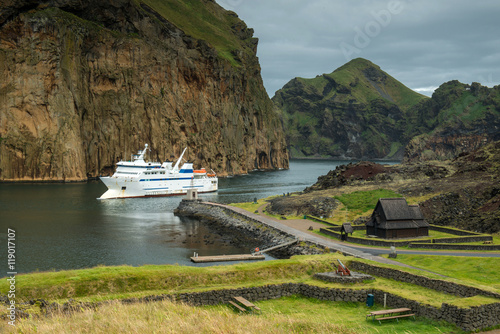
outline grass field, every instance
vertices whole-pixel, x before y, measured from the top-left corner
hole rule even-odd
[[[452,333],[459,334],[464,332],[452,324],[424,319],[406,319],[399,322],[389,321],[382,324],[365,319],[365,315],[371,310],[376,310],[376,307],[371,309],[360,303],[320,301],[314,299],[293,296],[272,300],[255,302],[262,310],[261,314],[238,314],[226,305],[195,307],[165,301],[152,303],[125,305],[118,303],[103,306],[96,310],[89,309],[69,315],[57,315],[45,318],[35,318],[21,321],[15,329],[0,323],[0,332],[5,333],[181,333],[339,333],[349,334],[360,333]]]
[[[395,260],[409,265],[421,268],[425,268],[431,271],[457,279],[470,285],[477,286],[487,290],[491,290],[500,293],[500,281],[499,277],[500,269],[500,258],[487,258],[479,257],[471,258],[469,257],[432,255],[424,256],[419,255],[399,254]]]
[[[130,332],[159,333],[191,333],[195,325],[198,333],[257,333],[453,333],[462,333],[455,326],[423,319],[412,320],[408,319],[399,323],[388,322],[381,325],[364,320],[368,309],[361,303],[335,302],[320,301],[297,296],[272,300],[255,302],[264,312],[254,315],[238,315],[225,305],[201,307],[192,307],[166,302],[126,305],[115,303],[102,306],[95,310],[83,310],[72,315],[56,315],[52,317],[33,317],[19,322],[15,330],[6,326],[6,322],[0,323],[0,332],[15,333],[126,333]],[[33,298],[39,298],[62,303],[72,298],[78,301],[98,301],[147,296],[157,294],[190,292],[296,282],[331,288],[346,288],[345,285],[323,282],[312,278],[313,273],[332,271],[332,264],[338,258],[348,265],[351,258],[336,253],[314,256],[298,256],[291,259],[200,268],[179,266],[105,267],[57,272],[36,273],[16,276],[17,302]],[[398,255],[396,260],[450,276],[446,278],[409,269],[405,271],[480,287],[488,287],[493,291],[500,291],[498,280],[499,257],[487,259]],[[424,304],[440,307],[443,302],[461,307],[468,307],[497,302],[492,298],[479,296],[463,298],[410,284],[377,277],[376,280],[348,286],[352,289],[379,289]],[[9,287],[3,278],[0,282],[0,292],[5,293]],[[462,268],[471,269],[465,272]],[[29,312],[33,313],[35,306]]]

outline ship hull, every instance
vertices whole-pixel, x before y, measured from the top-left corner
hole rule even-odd
[[[113,177],[100,177],[101,181],[109,188],[99,199],[139,198],[140,197],[164,197],[185,195],[189,189],[195,189],[200,193],[208,193],[218,191],[218,182],[217,178],[207,178],[199,179],[189,178],[151,179],[145,180],[143,179],[139,180],[131,178]]]

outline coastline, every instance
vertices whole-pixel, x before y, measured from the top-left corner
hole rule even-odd
[[[180,203],[178,208],[173,211],[176,216],[184,216],[201,220],[204,223],[216,230],[225,230],[226,233],[230,233],[236,242],[243,244],[254,244],[253,248],[257,247],[263,249],[296,240],[297,238],[291,234],[284,232],[272,227],[238,214],[214,203],[204,203],[200,201],[191,201],[183,199]],[[310,255],[328,253],[329,249],[313,243],[299,240],[299,243],[288,246],[275,250],[269,252],[270,255],[279,259],[285,259],[295,255]]]

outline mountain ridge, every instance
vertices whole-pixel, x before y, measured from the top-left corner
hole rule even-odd
[[[450,159],[462,153],[474,150],[487,143],[500,140],[500,86],[490,88],[482,86],[478,83],[464,84],[454,80],[442,84],[430,98],[417,93],[408,88],[385,72],[378,66],[365,59],[357,58],[345,64],[329,74],[319,75],[312,79],[294,78],[277,91],[272,100],[282,112],[289,149],[293,158],[327,158],[385,160],[404,160],[408,162],[424,160],[443,160]]]
[[[329,74],[324,74],[312,79],[295,78],[286,84],[272,99],[276,106],[282,111],[292,157],[330,157],[347,158],[392,159],[402,157],[404,144],[401,142],[402,132],[401,122],[404,118],[404,113],[413,105],[428,98],[411,90],[393,78],[367,59],[357,58],[345,64]],[[366,143],[368,139],[374,142],[378,147]]]

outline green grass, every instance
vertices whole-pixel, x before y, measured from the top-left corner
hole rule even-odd
[[[210,267],[158,266],[126,267],[99,267],[90,269],[20,275],[16,276],[17,302],[33,298],[40,298],[61,303],[73,298],[78,301],[101,301],[155,295],[261,286],[269,284],[302,283],[325,288],[346,289],[345,285],[312,279],[313,273],[332,271],[332,265],[338,257],[348,266],[352,259],[336,253],[316,256],[298,256],[291,259]],[[242,326],[247,329],[257,322],[264,320],[265,324],[256,324],[257,331],[263,328],[280,329],[274,332],[321,333],[349,332],[356,333],[392,333],[404,330],[408,333],[448,332],[461,333],[453,325],[422,319],[385,323],[381,325],[364,320],[369,309],[360,303],[322,301],[293,295],[282,299],[255,302],[264,311],[257,315],[237,315],[226,306],[210,306],[196,308],[164,302],[129,305],[113,304],[101,306],[96,310],[84,310],[71,315],[56,315],[48,318],[34,317],[18,323],[21,333],[78,332],[122,332],[129,327],[146,326],[150,328],[163,328],[166,324],[151,324],[152,319],[163,319],[160,314],[169,317],[167,323],[178,322],[182,319],[192,319],[187,315],[194,313],[199,315],[198,320],[205,326],[234,326],[240,319],[253,318]],[[451,276],[447,278],[414,269],[397,269],[428,277],[442,279],[484,288],[487,283],[491,291],[499,291],[497,272],[500,262],[499,258],[477,259],[464,258],[437,260],[420,255],[415,257],[398,255],[398,260]],[[439,308],[443,302],[463,308],[498,302],[497,299],[481,296],[462,298],[408,283],[377,277],[373,280],[348,286],[349,289],[376,289]],[[5,293],[9,287],[3,278],[0,282],[0,292]],[[376,263],[377,266],[396,268],[395,266]],[[462,267],[473,268],[467,271],[455,270]],[[368,260],[355,259],[363,262],[374,263]],[[173,317],[177,314],[181,315],[179,319]]]
[[[364,191],[357,191],[347,194],[343,194],[339,196],[334,197],[342,203],[349,211],[358,215],[362,215],[369,212],[373,211],[377,203],[380,198],[385,198],[402,197],[401,195],[391,190],[383,189],[376,189],[378,190]]]
[[[137,267],[124,266],[106,267],[99,267],[87,269],[25,274],[16,276],[17,298],[21,300],[36,298],[43,298],[47,300],[87,297],[93,297],[100,299],[107,295],[125,295],[138,292],[146,294],[150,291],[161,290],[165,293],[169,292],[188,291],[210,287],[228,287],[240,284],[250,284],[259,285],[288,280],[303,279],[313,272],[329,270],[333,256],[327,257],[317,257],[312,261],[305,258],[246,263],[223,266],[199,267],[167,265],[148,265]],[[0,293],[6,294],[9,286],[7,280],[3,279],[0,282]]]
[[[416,241],[420,240],[432,238],[438,239],[439,238],[453,238],[458,236],[447,233],[438,231],[430,230],[429,233],[429,237],[415,238]],[[366,234],[366,230],[357,230],[353,232],[352,236],[354,237],[363,238],[367,238]],[[437,243],[440,240],[436,240]]]
[[[137,0],[135,1],[145,3],[176,26],[182,30],[188,35],[207,42],[217,49],[220,57],[229,60],[233,66],[241,66],[231,53],[234,50],[243,50],[243,42],[233,33],[231,27],[240,21],[238,18],[228,14],[225,10],[219,10],[216,5],[206,1],[196,0]]]
[[[475,257],[477,258],[454,256],[411,255],[403,254],[399,254],[395,260],[409,265],[421,268],[425,268],[434,272],[461,280],[475,286],[494,291],[500,293],[500,281],[498,277],[500,265],[500,258],[488,257]]]
[[[40,298],[52,301],[63,302],[70,298],[86,301],[96,301],[137,297],[158,294],[203,291],[215,289],[262,286],[268,284],[279,284],[293,282],[301,282],[314,285],[341,288],[346,288],[340,284],[324,283],[311,277],[314,273],[331,271],[337,257],[346,263],[353,259],[339,254],[338,253],[312,256],[298,256],[291,259],[208,267],[162,266],[120,267],[100,267],[88,269],[54,272],[35,273],[16,276],[17,297],[18,301]],[[353,286],[354,289],[380,289],[407,298],[438,307],[444,302],[452,304],[487,303],[492,300],[468,300],[410,284],[380,278]],[[492,268],[500,263],[498,258],[488,259],[490,268],[482,273],[488,277],[487,282],[496,281],[496,273]],[[0,292],[5,294],[8,290],[8,282],[3,278],[0,282]],[[454,267],[458,263],[442,264],[442,268]],[[403,269],[421,275],[426,272]],[[471,284],[480,284],[475,280],[466,280]],[[472,272],[473,277],[480,272]],[[433,278],[440,278],[434,274]]]
[[[264,311],[258,315],[248,315],[248,317],[257,317],[261,320],[272,321],[280,316],[288,320],[275,325],[293,333],[416,333],[425,333],[444,332],[463,333],[460,329],[449,323],[433,321],[421,318],[403,320],[399,322],[393,321],[388,321],[382,324],[366,319],[366,315],[371,311],[382,309],[379,305],[369,308],[364,303],[324,301],[300,296],[290,296],[274,300],[260,301],[254,303]],[[205,309],[224,314],[228,306],[212,306]]]
[[[253,213],[261,206],[267,203],[266,199],[258,199],[256,203],[252,202],[234,203],[229,204],[229,205],[243,209]]]
[[[413,334],[428,333],[449,333],[460,334],[464,332],[450,323],[429,320],[424,318],[406,319],[399,321],[386,321],[381,324],[366,319],[366,314],[370,311],[381,309],[377,304],[371,308],[366,307],[364,303],[323,301],[299,296],[290,296],[272,300],[253,302],[263,310],[260,314],[239,314],[227,305],[195,307],[167,301],[126,305],[115,303],[104,305],[96,309],[86,309],[69,314],[57,313],[47,317],[32,317],[28,319],[19,319],[15,327],[6,325],[6,321],[0,322],[0,332],[5,333],[151,333],[230,333],[236,334],[251,333],[272,333],[276,334],[301,333],[340,333],[344,334],[385,333],[409,333]]]

